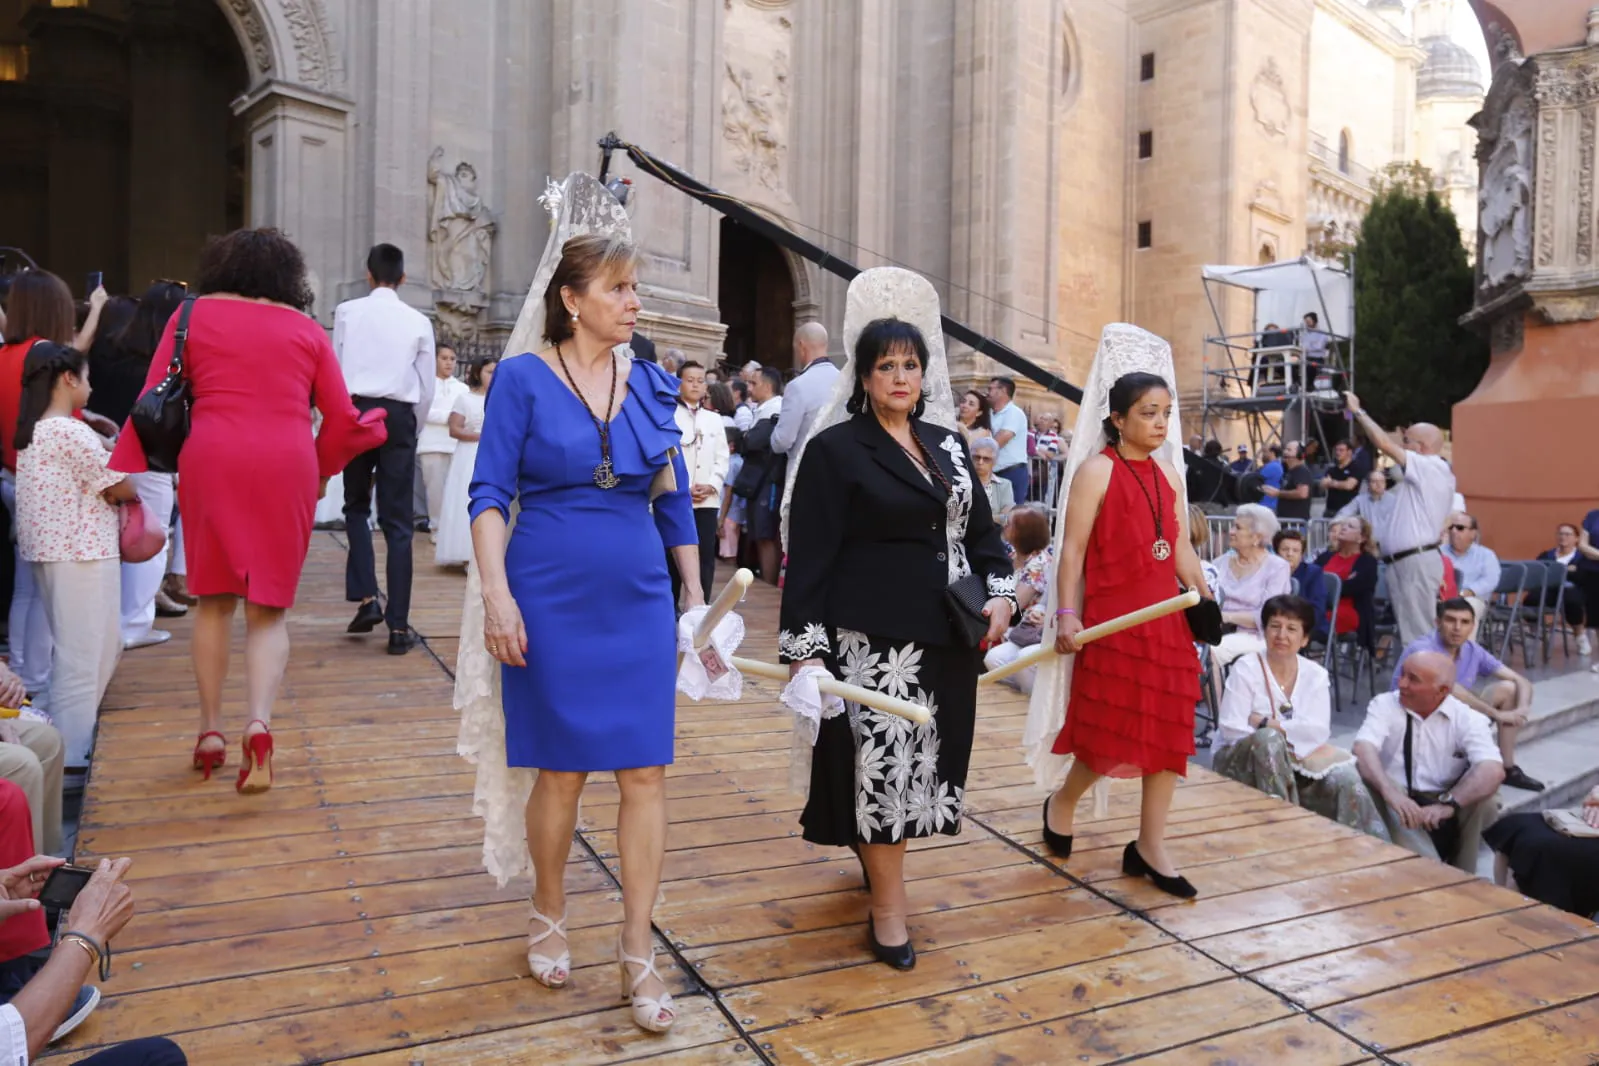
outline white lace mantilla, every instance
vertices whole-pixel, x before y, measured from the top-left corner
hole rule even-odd
[[[1179,486],[1183,484],[1184,462],[1179,442],[1183,439],[1179,418],[1176,381],[1170,345],[1160,337],[1130,324],[1116,323],[1105,326],[1087,384],[1060,485],[1061,501],[1068,501],[1073,479],[1084,462],[1103,451],[1108,442],[1102,424],[1109,413],[1109,390],[1120,377],[1139,371],[1163,377],[1172,393],[1173,409],[1164,445],[1152,456],[1177,470]],[[1023,747],[1038,786],[1052,791],[1061,787],[1072,759],[1050,751],[1068,713],[1073,656],[1054,656],[1038,668],[1023,735]],[[1055,611],[1063,605],[1081,610],[1083,604],[1059,605],[1056,582],[1051,581],[1047,598],[1045,643],[1052,642]],[[1108,808],[1108,786],[1103,780],[1094,787],[1095,814],[1102,817]],[[1063,506],[1052,537],[1054,558],[1061,560],[1065,526]],[[1180,517],[1187,514],[1186,492],[1179,488],[1177,508]]]
[[[455,674],[454,705],[461,715],[457,751],[476,767],[472,812],[484,820],[483,864],[502,887],[531,868],[525,830],[525,808],[538,771],[507,765],[500,665],[487,651],[484,641],[484,608],[476,560],[469,564]],[[540,198],[552,215],[550,236],[502,358],[509,359],[540,349],[544,331],[544,295],[558,263],[564,243],[573,237],[596,233],[623,240],[630,238],[630,222],[623,206],[594,177],[577,171]]]

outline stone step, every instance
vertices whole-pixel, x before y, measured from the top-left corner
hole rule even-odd
[[[1519,743],[1523,745],[1599,717],[1599,674],[1586,670],[1579,670],[1535,683],[1532,712],[1529,722],[1522,732]]]
[[[1590,717],[1575,724],[1549,732],[1531,741],[1518,743],[1516,755],[1517,763],[1531,776],[1548,786],[1543,792],[1534,793],[1508,787],[1500,788],[1500,799],[1505,814],[1576,806],[1599,781],[1599,718]]]

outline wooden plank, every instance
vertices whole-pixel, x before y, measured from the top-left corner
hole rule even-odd
[[[1140,1066],[1282,1066],[1285,1062],[1317,1066],[1350,1066],[1370,1060],[1361,1047],[1318,1020],[1303,1015],[1286,1018],[1175,1048],[1137,1060]]]
[[[1407,1051],[1405,1057],[1410,1066],[1505,1066],[1509,1064],[1537,1064],[1541,1066],[1590,1066],[1594,1062],[1595,1034],[1599,1032],[1599,997],[1591,996],[1583,1000],[1533,1014],[1493,1028],[1443,1040]]]
[[[1402,984],[1471,968],[1528,951],[1542,950],[1599,936],[1599,925],[1544,907],[1530,907],[1407,934],[1259,971],[1254,977],[1308,1007],[1320,1007]]]
[[[1599,986],[1599,941],[1588,939],[1417,983],[1328,1007],[1322,1014],[1331,1024],[1379,1049],[1397,1049],[1438,1039],[1458,1031],[1501,1023],[1591,995]]]

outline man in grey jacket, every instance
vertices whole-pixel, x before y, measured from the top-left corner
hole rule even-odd
[[[771,449],[778,454],[791,454],[809,434],[820,410],[832,393],[839,371],[828,357],[828,333],[821,323],[812,321],[801,325],[795,331],[793,342],[794,364],[798,371],[797,376],[784,388],[782,410],[771,440]]]

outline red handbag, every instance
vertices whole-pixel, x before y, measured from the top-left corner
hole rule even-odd
[[[161,524],[143,501],[136,497],[119,505],[119,525],[120,553],[122,561],[128,563],[141,563],[154,558],[166,548],[166,534]]]

